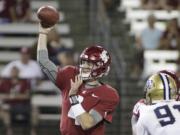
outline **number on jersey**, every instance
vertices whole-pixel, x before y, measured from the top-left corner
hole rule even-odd
[[[164,106],[157,107],[154,111],[156,115],[156,116],[159,120],[159,122],[161,126],[165,126],[170,124],[174,124],[175,120],[175,119],[168,105],[164,105]],[[174,109],[180,112],[180,105],[174,105],[173,108]]]

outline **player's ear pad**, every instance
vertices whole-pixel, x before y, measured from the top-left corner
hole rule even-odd
[[[93,108],[100,102],[100,98],[96,96],[91,95],[94,93],[92,92],[89,93],[88,93],[82,97],[84,97],[84,99],[82,103],[81,103],[84,109],[88,112]]]

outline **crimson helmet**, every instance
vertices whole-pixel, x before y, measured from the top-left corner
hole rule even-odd
[[[85,48],[83,52],[81,53],[80,58],[80,74],[83,80],[89,80],[89,79],[102,77],[103,75],[107,75],[110,69],[111,58],[110,55],[107,50],[106,51],[103,47],[99,46],[91,46],[86,48]],[[82,66],[82,61],[86,61],[92,63],[93,65],[92,69],[91,69],[90,73],[86,74],[85,75],[82,71],[83,65]]]

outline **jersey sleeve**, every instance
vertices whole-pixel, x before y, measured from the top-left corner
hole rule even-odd
[[[133,115],[137,117],[139,117],[139,110],[140,106],[145,104],[145,103],[144,99],[141,99],[134,105],[133,110]]]
[[[60,67],[59,66],[58,71],[56,81],[56,86],[62,91],[70,87],[70,79],[75,77],[75,76],[77,73],[77,69],[73,66],[67,66],[62,68]]]
[[[147,121],[146,123],[146,119],[147,117],[141,115],[141,116],[138,121],[135,129],[135,134],[138,135],[149,135],[149,133],[146,127]]]
[[[111,122],[112,122],[112,115],[114,111],[115,107],[117,104],[116,102],[112,102],[104,101],[105,102],[101,102],[94,108],[92,109],[96,110],[99,114],[100,112],[100,114],[106,121]]]
[[[149,135],[148,132],[144,126],[142,121],[138,121],[137,125],[135,131],[136,129],[136,134],[139,135]]]
[[[109,97],[108,97],[105,99],[100,99],[99,103],[94,107],[92,108],[95,110],[100,114],[103,118],[104,119],[109,122],[111,123],[112,121],[112,117],[113,113],[115,110],[115,109],[119,102],[119,97],[118,95],[114,95]]]

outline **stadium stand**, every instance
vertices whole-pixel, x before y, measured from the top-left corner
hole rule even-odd
[[[0,42],[1,40],[0,45],[0,47],[3,48],[19,48],[23,46],[26,47],[30,47],[34,44],[32,43],[35,43],[37,39],[36,37],[16,37],[10,36],[12,37],[0,37]],[[67,38],[65,37],[61,39],[61,43],[64,44],[69,47],[73,47],[74,45],[73,41],[72,39],[67,37]],[[17,41],[18,39],[18,44],[13,44]]]
[[[31,23],[27,24],[21,23],[15,24],[17,23],[14,23],[10,24],[1,24],[1,26],[0,24],[1,34],[28,34],[26,35],[30,34],[34,34],[33,35],[37,34],[38,30],[38,25],[36,24],[29,24]],[[57,25],[57,31],[62,35],[64,34],[65,35],[70,33],[70,28],[69,28],[68,24],[61,24]]]
[[[165,20],[163,21],[167,20],[171,20],[170,19],[179,17],[179,11],[175,10],[173,11],[157,10],[127,10],[126,13],[126,19],[131,21],[134,20],[146,20],[147,18],[150,14],[154,14],[154,15],[157,19],[158,20]]]
[[[139,35],[143,28],[147,27],[147,22],[146,20],[149,15],[152,14],[157,18],[157,21],[155,25],[158,28],[163,31],[166,29],[166,22],[174,18],[179,18],[180,12],[179,10],[169,10],[169,11],[164,9],[158,10],[146,9],[142,9],[141,4],[141,0],[121,0],[121,3],[118,9],[119,13],[123,14],[122,15],[121,18],[125,27],[122,35],[126,35],[130,40],[131,38],[135,39],[128,42],[124,42],[126,38],[124,36],[122,40],[121,41],[121,45],[124,47],[121,47],[121,51],[124,52],[123,55],[124,58],[126,63],[126,78],[122,79],[122,84],[124,88],[120,90],[121,98],[121,103],[120,112],[124,113],[120,113],[121,117],[120,128],[120,134],[123,135],[131,135],[131,125],[130,121],[126,121],[131,119],[133,105],[139,100],[137,99],[143,98],[143,96],[144,80],[140,77],[142,77],[140,73],[138,73],[135,77],[133,74],[133,70],[134,66],[133,63],[135,63],[140,60],[135,58],[138,58],[133,56],[135,56],[137,52],[137,48],[134,47],[136,36]],[[174,71],[178,70],[179,66],[177,63],[179,55],[179,50],[162,50],[164,51],[158,50],[148,50],[144,52],[144,72],[142,72],[145,79],[150,73],[155,72],[159,70],[166,69],[170,69]]]
[[[59,4],[58,6],[57,1],[53,1],[45,0],[46,1],[41,0],[35,1],[37,0],[32,0],[30,5],[31,5],[32,10],[33,10],[37,11],[39,7],[46,5],[49,5],[55,7],[57,9],[59,9]]]
[[[137,34],[136,35],[140,34],[145,27],[147,27],[147,22],[143,21],[138,22],[140,21],[131,21],[130,24],[130,28],[131,26],[130,31],[132,35],[133,35]],[[155,27],[163,31],[166,29],[166,22],[156,22],[155,25]]]
[[[166,51],[156,50],[148,50],[150,51],[145,51],[144,54],[144,62],[145,60],[144,66],[145,64],[143,74],[144,77],[150,76],[150,75],[163,69],[169,70],[175,72],[178,70],[178,66],[176,62],[178,61],[179,55],[179,51],[172,51],[164,50]]]
[[[160,10],[155,11],[139,10],[127,10],[126,14],[126,18],[129,23],[130,21],[131,32],[132,34],[139,33],[143,30],[142,29],[146,26],[146,20],[149,15],[152,14],[155,16],[158,21],[156,24],[156,27],[164,31],[165,29],[165,25],[167,20],[169,20],[173,18],[178,18],[179,16],[179,11],[169,11],[171,12],[165,11],[158,11]]]
[[[60,34],[61,38],[60,39],[60,43],[66,46],[66,47],[73,48],[74,44],[74,40],[73,39],[70,35],[71,35],[71,30],[70,26],[67,22],[65,13],[59,8],[59,4],[58,1],[52,0],[54,1],[44,0],[31,0],[30,2],[32,13],[31,15],[32,21],[31,21],[27,23],[20,22],[16,23],[6,23],[0,24],[0,49],[1,47],[0,56],[0,73],[1,71],[5,65],[11,61],[19,59],[20,57],[19,49],[23,47],[32,47],[37,40],[38,28],[38,20],[36,14],[38,8],[43,5],[50,5],[60,10],[60,21],[56,26],[56,27],[58,34]],[[38,122],[39,120],[37,133],[42,134],[48,135],[51,134],[59,134],[58,132],[60,116],[60,104],[61,98],[59,90],[49,81],[47,80],[42,80],[42,82],[35,88],[31,91],[31,106],[38,108]],[[5,134],[2,128],[0,128],[0,134]],[[17,135],[16,134],[20,135],[21,133],[15,130],[14,134]],[[49,126],[49,130],[44,132],[45,129],[47,125]],[[27,133],[22,133],[24,135],[29,133],[25,132]],[[55,127],[51,127],[51,126],[51,125]]]
[[[121,10],[134,9],[139,8],[141,4],[140,0],[122,0],[121,5],[119,8]]]
[[[60,113],[58,107],[59,108],[61,104],[61,98],[60,93],[57,87],[49,81],[43,81],[38,87],[33,90],[33,95],[31,101],[32,106],[33,106],[39,109],[40,114],[38,116],[39,121],[42,120],[54,120],[56,121],[60,119]],[[53,108],[57,110],[53,115],[53,113],[49,113],[45,111],[42,113],[41,114],[41,109],[44,108],[48,110],[51,110]]]

